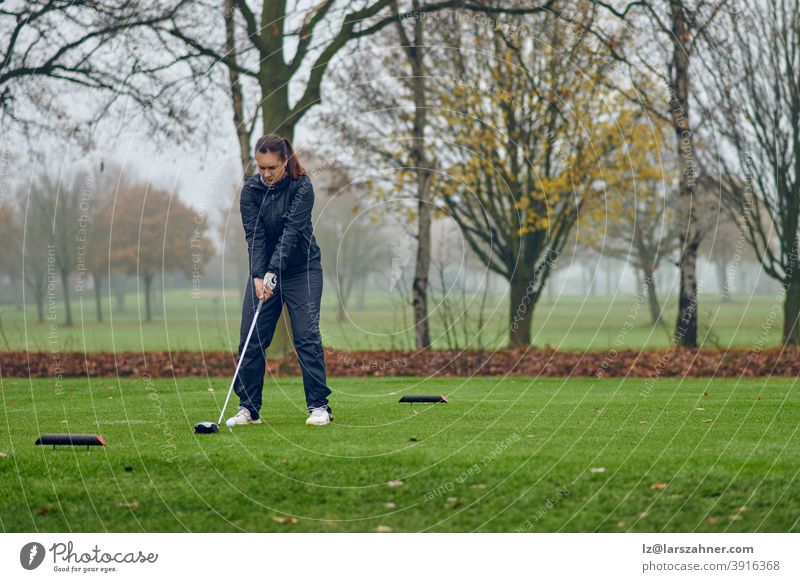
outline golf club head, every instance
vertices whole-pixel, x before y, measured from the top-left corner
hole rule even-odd
[[[217,433],[219,429],[217,424],[212,422],[202,422],[194,425],[194,432],[200,434],[208,434]]]

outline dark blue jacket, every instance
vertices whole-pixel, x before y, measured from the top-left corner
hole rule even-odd
[[[310,178],[305,175],[294,181],[287,172],[281,181],[269,187],[262,182],[258,173],[246,179],[240,195],[240,209],[248,247],[250,277],[262,279],[267,272],[275,273],[279,276],[317,269],[321,270],[320,251],[313,234],[311,214],[314,200],[314,193]]]

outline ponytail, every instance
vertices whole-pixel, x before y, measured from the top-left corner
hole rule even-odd
[[[288,160],[287,166],[287,170],[292,180],[296,180],[307,173],[301,164],[300,164],[289,140],[278,135],[274,134],[268,134],[258,139],[255,148],[255,153],[259,152],[264,153],[273,152],[278,154],[282,161]]]

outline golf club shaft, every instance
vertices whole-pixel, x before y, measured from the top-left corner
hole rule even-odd
[[[235,372],[227,394],[225,402],[221,411],[217,425],[221,426],[222,419],[229,400],[245,354],[259,314],[263,301],[262,299],[259,299],[258,305],[256,310],[245,342],[239,357]]]

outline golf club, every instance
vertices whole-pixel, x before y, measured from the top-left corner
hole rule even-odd
[[[217,423],[209,422],[200,422],[194,426],[194,432],[200,434],[206,434],[217,433],[234,386],[244,355],[245,354],[263,302],[260,298],[246,339],[237,364],[226,398]]]

